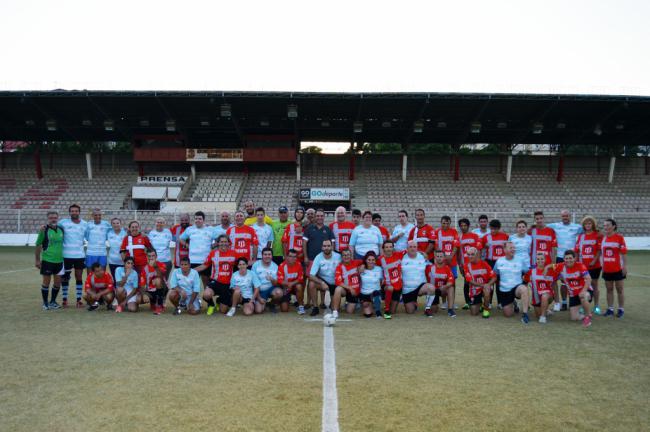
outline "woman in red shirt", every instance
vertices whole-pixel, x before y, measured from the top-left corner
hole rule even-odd
[[[591,216],[587,216],[582,219],[582,225],[584,232],[578,235],[574,249],[577,255],[577,260],[586,266],[592,279],[592,284],[594,300],[594,315],[600,315],[601,313],[599,306],[599,294],[598,279],[600,278],[602,269],[600,261],[602,234],[598,231],[596,220]]]
[[[625,241],[623,236],[617,233],[617,223],[612,219],[605,219],[603,227],[604,229],[604,235],[601,242],[601,263],[603,271],[603,278],[605,282],[607,290],[607,300],[608,308],[604,316],[614,316],[614,287],[616,289],[618,300],[618,310],[615,317],[622,318],[624,314],[624,280],[627,274],[626,257],[627,249]]]

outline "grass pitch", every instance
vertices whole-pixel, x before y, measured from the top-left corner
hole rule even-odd
[[[33,268],[33,248],[0,248],[0,414],[0,431],[187,430],[256,431],[317,431],[321,429],[323,330],[319,322],[307,322],[291,313],[228,319],[222,316],[172,316],[170,312],[156,318],[146,309],[137,314],[97,312],[73,309],[42,312],[40,308],[40,277]],[[526,430],[647,430],[650,423],[650,374],[649,370],[650,342],[650,253],[631,253],[629,271],[634,274],[626,280],[626,314],[623,320],[596,318],[589,330],[569,321],[566,311],[555,316],[546,327],[533,322],[526,327],[515,319],[506,319],[496,313],[487,321],[459,310],[458,318],[395,315],[391,321],[353,317],[351,322],[338,322],[335,332],[340,430],[345,431]],[[603,291],[600,307],[606,305]]]

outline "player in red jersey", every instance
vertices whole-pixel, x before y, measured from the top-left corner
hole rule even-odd
[[[418,251],[424,253],[428,260],[433,260],[434,243],[436,239],[435,234],[435,229],[428,224],[425,223],[425,212],[422,208],[415,211],[416,225],[409,234],[408,241],[415,241],[418,247]]]
[[[624,237],[617,233],[617,225],[614,220],[609,218],[604,221],[603,229],[604,233],[601,244],[601,263],[605,282],[607,290],[607,300],[608,308],[604,316],[614,316],[614,288],[616,289],[618,300],[618,308],[616,316],[621,319],[624,314],[624,280],[627,274],[627,261],[626,259],[627,249]]]
[[[209,316],[213,314],[215,310],[214,296],[218,298],[220,312],[226,314],[232,306],[232,291],[230,287],[231,280],[237,258],[237,254],[230,247],[230,241],[227,235],[222,234],[217,239],[217,248],[212,250],[208,255],[204,263],[194,269],[199,273],[207,269],[211,269],[210,280],[208,284],[204,288],[203,299],[208,305],[206,314]]]
[[[536,211],[534,214],[534,224],[529,230],[529,234],[532,238],[531,255],[531,263],[533,258],[537,256],[537,252],[542,252],[547,256],[546,264],[556,263],[557,241],[555,231],[551,228],[546,226],[543,211]],[[560,293],[557,284],[555,284],[554,291],[554,297],[555,303],[553,307],[553,312],[558,312],[562,309]],[[562,286],[562,296],[566,299],[566,288]],[[566,302],[564,302],[564,309],[566,309]]]
[[[110,273],[105,271],[105,270],[97,261],[91,265],[91,274],[88,275],[85,284],[84,300],[88,303],[88,310],[91,311],[96,310],[99,306],[99,301],[103,300],[106,306],[107,310],[112,310],[112,303],[115,296],[113,279]]]
[[[467,253],[471,247],[481,251],[483,247],[482,239],[477,233],[470,231],[470,222],[468,218],[463,218],[458,221],[458,225],[460,230],[459,237],[459,245],[457,253],[457,259],[460,263],[459,270],[464,279],[464,285],[463,289],[465,304],[462,310],[466,310],[470,309],[470,299],[469,292],[470,286],[464,272],[464,268],[469,262],[469,257]]]
[[[547,322],[547,316],[549,312],[548,308],[554,294],[554,287],[557,277],[556,272],[552,269],[546,270],[546,255],[542,252],[538,252],[536,256],[536,265],[528,271],[524,277],[524,281],[532,288],[532,304],[539,322],[543,324]]]
[[[190,226],[190,217],[188,213],[181,214],[179,219],[179,223],[174,225],[170,229],[175,243],[174,258],[174,266],[178,268],[180,267],[180,262],[181,258],[189,256],[189,248],[187,244],[184,245],[180,244],[180,237],[183,232]]]
[[[140,225],[138,221],[133,221],[128,224],[129,233],[122,241],[120,250],[122,258],[122,260],[129,256],[134,258],[135,268],[139,274],[147,263],[147,249],[154,249],[148,238],[140,233]]]
[[[492,269],[498,259],[505,256],[505,245],[509,239],[509,235],[501,230],[501,221],[494,219],[489,222],[489,227],[490,233],[483,237],[482,241],[484,246],[486,261]],[[488,298],[488,304],[492,304],[492,295],[494,291],[493,289]],[[499,278],[497,275],[496,283],[497,287],[499,284]],[[497,307],[501,308],[500,303]]]
[[[242,211],[237,211],[235,214],[235,225],[229,228],[226,233],[230,240],[230,248],[234,251],[237,258],[247,258],[250,267],[254,263],[257,257],[258,247],[258,239],[255,230],[250,226],[244,224],[245,216]]]
[[[281,241],[283,245],[284,255],[284,259],[286,259],[289,250],[294,249],[297,253],[298,259],[301,264],[304,260],[303,235],[303,226],[300,222],[296,222],[291,224],[286,227],[283,235]]]
[[[590,304],[591,296],[590,292],[591,284],[591,278],[587,269],[583,264],[576,261],[576,253],[572,250],[566,250],[564,257],[564,262],[557,264],[549,264],[546,268],[547,275],[551,269],[566,283],[569,296],[570,319],[574,321],[582,320],[583,326],[588,327],[591,325],[591,319]],[[584,311],[584,316],[580,315],[580,306]]]
[[[332,301],[332,310],[339,310],[342,297],[345,296],[346,300],[346,312],[351,314],[355,312],[356,305],[359,301],[361,282],[359,267],[364,264],[362,260],[353,260],[351,251],[348,249],[341,252],[341,262],[337,267],[335,273],[335,282],[337,286]]]
[[[157,261],[157,253],[153,248],[146,251],[147,262],[140,272],[140,280],[139,282],[143,300],[145,295],[149,296],[150,307],[155,315],[159,315],[164,311],[167,289],[167,283],[165,278],[166,268],[164,263]]]
[[[458,275],[457,266],[457,253],[460,245],[457,230],[451,227],[451,217],[447,216],[443,216],[441,219],[441,227],[436,230],[435,235],[435,248],[442,251],[445,255],[445,259],[448,266],[450,267],[455,279]],[[447,309],[447,300],[446,295],[442,295],[442,309]],[[455,309],[455,304],[452,303],[451,307]]]
[[[407,251],[394,251],[394,241],[389,239],[383,242],[382,249],[383,253],[378,259],[378,265],[381,266],[384,273],[384,291],[385,295],[384,306],[384,319],[391,319],[394,312],[395,314],[400,299],[402,288],[402,282],[401,259]]]
[[[598,281],[600,277],[602,268],[600,263],[602,235],[598,230],[595,218],[591,216],[587,216],[582,219],[581,224],[584,232],[578,235],[576,242],[575,249],[578,261],[584,264],[587,268],[591,277],[591,283],[593,291],[594,306],[593,313],[600,316],[601,312],[599,305],[599,286]]]
[[[445,252],[439,249],[434,252],[434,264],[427,267],[426,274],[428,283],[434,285],[435,289],[435,295],[426,297],[425,315],[431,317],[438,311],[439,298],[444,295],[451,299],[452,304],[455,297],[455,278],[451,269],[448,265],[448,260]],[[450,307],[447,312],[449,317],[455,318],[456,314],[453,307]]]
[[[335,239],[335,246],[334,250],[339,253],[349,247],[349,243],[353,229],[357,226],[353,222],[346,220],[346,211],[345,207],[340,206],[336,208],[335,213],[336,221],[329,224],[330,229],[334,235]]]
[[[295,294],[298,302],[298,315],[305,315],[304,302],[304,270],[301,262],[297,261],[297,250],[289,249],[286,260],[279,265],[277,276],[277,283],[284,288],[285,293],[280,306],[281,312],[288,312],[291,294]]]
[[[378,213],[373,213],[372,216],[372,224],[377,227],[380,231],[382,238],[382,242],[384,242],[389,239],[390,239],[390,234],[387,228],[381,224],[382,218],[380,214]]]
[[[468,260],[463,269],[466,280],[469,285],[470,313],[474,316],[478,315],[482,305],[483,309],[483,318],[490,318],[490,302],[488,301],[492,296],[493,286],[497,279],[496,275],[489,264],[481,259],[481,254],[478,249],[474,247],[470,247],[466,252]]]

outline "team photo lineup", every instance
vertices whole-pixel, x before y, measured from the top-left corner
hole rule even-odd
[[[415,209],[413,224],[408,210],[398,211],[399,222],[392,230],[382,225],[381,214],[337,207],[333,221],[326,225],[324,209],[296,207],[291,218],[287,206],[279,207],[276,220],[249,200],[241,211],[221,213],[219,225],[207,225],[204,211],[179,215],[179,223],[169,227],[163,215],[156,218],[155,227],[144,233],[138,221],[125,222],[118,218],[107,219],[99,208],[92,209],[91,220],[82,220],[80,205],[70,204],[68,218],[61,219],[57,211],[49,211],[36,239],[35,265],[42,276],[42,309],[46,311],[72,307],[121,312],[137,312],[144,303],[156,316],[164,313],[170,303],[174,315],[222,314],[232,318],[240,309],[243,316],[291,311],[316,318],[322,313],[325,325],[334,325],[341,314],[392,319],[397,313],[457,316],[457,308],[489,320],[497,310],[505,317],[518,316],[524,325],[534,319],[541,324],[560,319],[564,310],[569,321],[580,321],[584,327],[590,327],[594,316],[623,318],[627,247],[614,219],[605,219],[600,226],[593,216],[585,216],[575,224],[568,209],[562,211],[557,222],[547,223],[543,211],[535,211],[533,221],[519,220],[509,234],[499,220],[480,215],[474,228],[469,218],[460,218],[454,228],[450,216],[443,216],[436,227],[427,222],[424,209]],[[463,279],[462,306],[456,306],[456,279]],[[600,309],[600,285],[606,288],[606,308]],[[74,298],[70,291],[74,279]]]

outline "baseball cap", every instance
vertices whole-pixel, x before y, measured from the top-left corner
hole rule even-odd
[[[278,211],[281,212],[288,212],[288,208],[286,206],[282,206],[280,207],[279,207]]]

